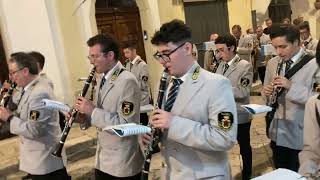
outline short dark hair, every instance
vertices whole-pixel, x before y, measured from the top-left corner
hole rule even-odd
[[[97,35],[92,37],[87,41],[87,45],[90,47],[94,47],[92,46],[99,44],[102,48],[102,52],[104,53],[108,53],[110,51],[114,52],[115,60],[118,60],[119,56],[119,47],[118,43],[111,35],[107,34],[99,34]]]
[[[234,25],[233,27],[232,25],[232,30],[237,29],[239,31],[241,31],[241,26],[239,25]]]
[[[132,42],[126,42],[128,43],[124,43],[123,47],[122,45],[123,49],[129,48],[128,49],[134,50],[132,49],[137,49],[137,47],[136,43]]]
[[[226,33],[228,34],[225,34],[221,36],[220,36],[216,39],[215,44],[226,44],[227,48],[228,47],[234,46],[234,52],[236,53],[237,46],[236,45],[236,38],[232,35],[230,33]]]
[[[154,35],[151,40],[151,43],[155,45],[164,44],[171,42],[175,44],[181,43],[182,42],[186,42],[191,40],[191,30],[184,22],[180,20],[175,19],[171,21],[162,25],[159,31],[157,31]]]
[[[10,55],[9,63],[16,63],[19,69],[26,68],[30,69],[29,70],[29,73],[33,75],[37,75],[39,71],[37,63],[37,60],[32,56],[28,53],[22,52],[17,52]]]
[[[34,57],[39,64],[40,68],[40,70],[42,70],[44,66],[45,62],[45,57],[39,52],[35,51],[31,51],[29,54]]]
[[[271,26],[270,31],[270,36],[271,40],[275,38],[285,36],[287,41],[293,44],[297,39],[299,43],[300,41],[300,33],[297,27],[296,26],[288,25],[275,24]]]
[[[308,21],[303,21],[303,22],[299,24],[299,29],[302,30],[303,29],[307,29],[307,31],[310,31],[310,26]]]

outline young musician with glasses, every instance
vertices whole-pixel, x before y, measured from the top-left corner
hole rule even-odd
[[[230,81],[223,76],[211,73],[201,68],[192,55],[191,30],[181,20],[173,20],[162,25],[159,31],[157,31],[151,41],[156,46],[157,50],[154,56],[164,68],[166,68],[171,77],[165,96],[165,100],[161,109],[157,109],[152,113],[151,120],[152,127],[162,129],[161,152],[164,162],[161,178],[165,179],[173,179],[177,180],[192,179],[209,179],[226,180],[231,178],[230,168],[228,162],[228,155],[227,151],[230,150],[236,141],[237,127],[237,120],[236,107],[231,86]],[[150,138],[147,134],[141,137],[144,144],[148,144]]]

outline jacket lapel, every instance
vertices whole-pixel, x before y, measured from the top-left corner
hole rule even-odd
[[[237,67],[237,65],[241,59],[240,58],[237,54],[234,60],[234,63],[233,61],[230,67],[229,67],[224,75],[226,77],[228,77]]]
[[[103,102],[109,92],[113,87],[114,86],[114,82],[118,77],[121,72],[124,68],[119,62],[118,62],[111,73],[109,77],[107,78],[105,83],[102,88],[100,94],[101,92],[101,96],[100,100],[99,105],[102,105]]]
[[[204,84],[204,82],[201,77],[201,72],[202,70],[198,64],[195,65],[197,66],[193,66],[192,71],[188,73],[187,79],[183,82],[182,87],[184,87],[179,90],[178,96],[175,103],[176,105],[173,107],[172,112],[174,112],[174,114],[181,114],[186,105],[188,105],[191,100],[193,97],[199,90]]]

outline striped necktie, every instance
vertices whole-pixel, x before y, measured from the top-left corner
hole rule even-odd
[[[167,101],[164,108],[165,111],[170,112],[172,108],[174,103],[177,96],[178,95],[179,87],[183,82],[181,79],[173,79],[173,84],[169,91],[169,92],[168,96]]]
[[[229,65],[227,64],[225,64],[223,72],[223,76],[229,67]]]
[[[293,61],[292,60],[288,60],[287,62],[286,60],[285,73],[286,75],[288,71],[293,63]]]

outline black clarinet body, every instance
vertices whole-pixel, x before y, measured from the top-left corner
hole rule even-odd
[[[7,82],[11,85],[10,86],[6,91],[7,92],[3,92],[2,98],[0,102],[0,106],[3,107],[7,107],[8,104],[13,94],[13,92],[17,85],[15,82],[9,81]]]
[[[152,128],[152,131],[151,140],[148,145],[144,153],[145,153],[145,160],[143,166],[141,177],[141,180],[147,180],[148,178],[149,173],[150,165],[151,160],[154,149],[160,141],[162,133],[160,129],[156,128]],[[167,80],[169,75],[167,71],[167,69],[166,68],[162,74],[162,76],[160,82],[159,90],[157,100],[156,108],[162,108],[163,100],[164,100],[165,92],[167,88]],[[149,125],[150,127],[150,122]]]
[[[70,111],[70,118],[66,121],[65,126],[62,133],[60,140],[55,149],[52,153],[53,156],[58,157],[62,157],[62,150],[64,146],[64,144],[66,140],[73,123],[77,115],[78,111],[74,108],[73,107]],[[95,74],[95,68],[93,68],[90,73],[88,78],[87,79],[83,88],[80,95],[81,97],[85,97],[86,94],[89,88]]]

